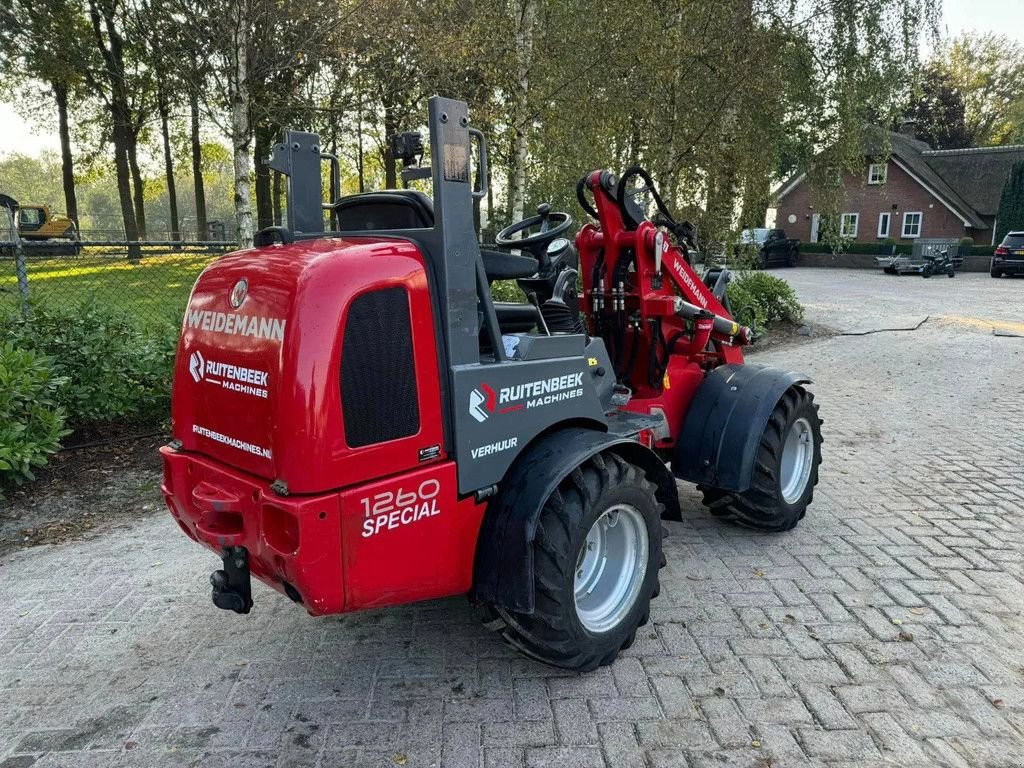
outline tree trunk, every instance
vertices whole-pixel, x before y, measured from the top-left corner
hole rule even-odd
[[[359,193],[365,192],[364,167],[363,128],[362,120],[363,114],[362,99],[360,95],[357,117],[357,163],[358,175]]]
[[[128,141],[127,137],[131,129],[123,119],[115,118],[113,133],[115,164],[119,201],[124,225],[125,237],[128,244],[128,257],[130,261],[138,261],[141,254],[138,244],[139,235],[132,198],[131,184],[127,145]]]
[[[138,163],[137,152],[138,134],[135,126],[130,126],[127,131],[127,153],[133,185],[133,196],[137,225],[140,239],[146,239],[147,233],[144,204],[144,184]]]
[[[487,176],[487,222],[486,233],[482,233],[482,241],[489,243],[495,242],[496,228],[494,205],[494,189],[492,175],[491,165],[488,163]]]
[[[271,184],[271,171],[265,159],[269,156],[274,132],[274,128],[265,125],[257,125],[255,129],[255,190],[257,217],[257,228],[262,229],[272,226],[274,217]]]
[[[393,189],[397,188],[397,181],[396,164],[391,152],[390,139],[397,132],[396,121],[393,107],[388,103],[383,103],[384,117],[384,141],[383,158],[385,174],[385,188],[389,189]]]
[[[165,172],[170,213],[170,240],[177,241],[181,239],[181,235],[172,155],[169,132],[169,106],[163,93],[160,93],[158,108],[160,113]]]
[[[272,194],[273,206],[273,219],[276,226],[282,225],[282,207],[283,185],[282,174],[275,171],[273,174],[273,190]]]
[[[243,7],[235,7],[235,46],[235,64],[229,85],[231,108],[231,132],[234,173],[234,204],[236,224],[236,236],[238,247],[243,249],[253,247],[253,221],[250,198],[251,186],[251,168],[250,145],[251,138],[249,74],[248,70],[249,20]]]
[[[513,115],[514,135],[513,143],[512,164],[510,175],[511,221],[516,222],[524,218],[526,191],[526,166],[528,150],[528,99],[530,67],[532,63],[533,31],[536,15],[536,0],[522,0],[517,10],[515,37],[515,52],[518,89],[515,94]]]
[[[113,15],[116,6],[110,5],[101,5],[95,0],[89,0],[88,7],[90,20],[98,50],[103,59],[109,93],[98,90],[100,96],[106,102],[112,119],[115,165],[119,199],[127,244],[127,256],[130,262],[137,263],[141,257],[141,250],[138,244],[139,230],[132,198],[131,175],[129,149],[134,143],[133,124],[126,88],[123,49],[123,42]]]
[[[65,200],[66,214],[74,223],[76,228],[80,233],[72,153],[70,143],[68,115],[68,94],[66,84],[55,82],[52,85],[58,111],[62,164],[62,181]]]
[[[196,239],[201,241],[207,239],[207,217],[204,182],[202,172],[202,154],[199,130],[199,116],[198,95],[193,92],[190,96],[191,142],[192,165],[196,211]]]

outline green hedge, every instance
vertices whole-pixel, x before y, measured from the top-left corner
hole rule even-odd
[[[68,422],[76,427],[98,422],[126,419],[139,419],[159,423],[166,418],[178,331],[177,325],[169,322],[141,330],[127,314],[92,301],[61,307],[34,305],[27,316],[13,315],[0,323],[0,329],[16,348],[30,351],[49,360],[54,373],[61,382],[54,399],[66,412]]]
[[[3,487],[34,479],[33,469],[45,465],[49,457],[58,450],[60,439],[66,435],[64,410],[58,403],[59,393],[66,381],[54,375],[50,360],[29,350],[19,349],[8,341],[0,345],[0,498],[3,498]]]
[[[913,245],[909,243],[886,244],[882,243],[851,243],[835,248],[831,245],[819,242],[820,243],[801,243],[799,252],[809,254],[859,254],[875,256],[884,256],[892,254],[894,247],[896,255],[912,255]],[[973,246],[969,248],[961,247],[959,255],[992,256],[995,247],[990,246]]]

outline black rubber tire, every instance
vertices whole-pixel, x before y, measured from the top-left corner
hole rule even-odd
[[[949,278],[953,278],[955,275],[955,270],[953,267],[949,267],[946,271],[946,273]]]
[[[757,451],[751,487],[741,494],[702,486],[703,502],[717,519],[766,531],[782,532],[794,528],[803,517],[813,498],[813,491],[818,481],[818,467],[821,462],[821,422],[813,395],[802,387],[796,385],[789,388],[775,406],[762,434]],[[791,505],[783,498],[780,485],[780,467],[785,437],[793,423],[803,416],[810,422],[814,443],[814,455],[807,485],[801,497]]]
[[[665,563],[662,548],[663,527],[660,517],[664,507],[655,497],[656,486],[647,480],[642,470],[610,452],[593,457],[572,471],[547,500],[539,518],[534,545],[534,575],[535,609],[532,614],[517,613],[498,606],[489,606],[488,613],[501,620],[491,624],[512,647],[537,660],[553,666],[584,672],[609,664],[634,642],[637,629],[648,622],[650,600],[660,592],[658,571]],[[620,503],[630,504],[639,511],[647,524],[648,556],[644,578],[631,609],[616,626],[606,632],[594,634],[582,625],[576,612],[574,584],[577,559],[590,528],[609,507]]]
[[[998,270],[994,269],[990,269],[990,276],[993,278],[997,279],[1001,277],[1002,276],[1002,272]]]
[[[922,278],[929,278],[933,275],[933,271],[930,265],[923,267],[921,274]]]
[[[786,261],[786,265],[791,268],[793,268],[797,266],[799,255],[799,249],[792,249],[788,255]]]

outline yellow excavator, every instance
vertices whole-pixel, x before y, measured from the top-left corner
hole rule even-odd
[[[5,206],[16,212],[18,235],[22,241],[37,242],[53,242],[53,247],[32,247],[32,253],[45,253],[49,255],[68,252],[76,254],[81,250],[79,233],[73,220],[64,215],[53,212],[47,204],[21,204],[5,195],[0,195],[12,204]]]
[[[47,205],[28,204],[19,206],[18,228],[20,237],[25,240],[42,240],[61,239],[78,240],[77,228],[71,219],[61,214],[53,213]]]

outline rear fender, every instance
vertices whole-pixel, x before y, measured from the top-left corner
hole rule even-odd
[[[648,478],[657,485],[656,497],[665,507],[664,517],[679,520],[679,503],[674,479],[661,459],[650,449],[628,436],[617,435],[583,427],[568,427],[544,434],[521,452],[501,483],[497,494],[488,505],[480,531],[475,560],[473,596],[477,599],[489,602],[520,613],[531,613],[534,609],[533,568],[533,543],[540,514],[547,499],[572,470],[593,456],[603,452],[615,453],[644,470]]]
[[[790,387],[811,382],[810,378],[802,374],[755,364],[732,365],[721,365],[709,373],[694,396],[680,432],[672,465],[674,474],[683,480],[719,489],[742,493],[750,487],[758,444],[768,420],[777,402]]]

